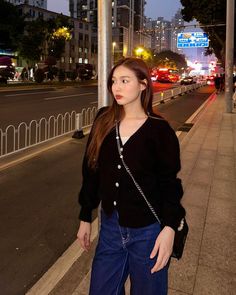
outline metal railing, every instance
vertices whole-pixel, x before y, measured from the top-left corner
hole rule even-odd
[[[73,132],[80,129],[86,133],[89,131],[97,112],[97,108],[95,107],[84,109],[80,113],[76,113],[76,111],[68,112],[64,114],[59,114],[56,116],[51,116],[48,118],[41,118],[39,121],[33,120],[28,123],[22,122],[16,127],[13,125],[9,125],[4,131],[0,128],[0,158],[40,144],[59,137]],[[189,92],[206,84],[202,82],[196,84],[178,87],[154,94],[154,100],[153,105],[156,105],[165,101],[166,100],[176,97],[184,93]]]
[[[190,85],[182,86],[170,89],[160,92],[154,94],[154,98],[153,103],[154,106],[160,103],[163,103],[164,101],[178,96],[196,89],[206,85],[206,82],[204,81]]]
[[[61,136],[71,132],[76,129],[76,112],[72,111],[71,113],[67,112],[63,115],[64,114],[59,114],[56,116],[51,116],[48,118],[41,118],[39,121],[35,120],[30,121],[29,123],[21,122],[17,127],[13,125],[9,125],[4,131],[0,129],[0,157],[14,153],[28,148]]]

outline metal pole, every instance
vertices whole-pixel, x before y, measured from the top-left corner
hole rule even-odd
[[[225,92],[226,110],[227,114],[232,112],[232,107],[233,85],[233,71],[234,49],[234,21],[235,17],[234,13],[235,9],[235,0],[227,0],[227,10],[226,31],[226,46],[225,67]]]
[[[107,90],[107,81],[109,73],[111,68],[112,52],[112,0],[105,0],[107,1],[98,0],[98,108],[109,105],[109,94]]]
[[[128,45],[129,43],[128,48],[128,55],[131,56],[131,35],[132,27],[131,23],[132,19],[132,14],[131,16],[132,12],[132,0],[130,0],[129,3],[129,25],[128,29],[129,27],[128,32],[129,32],[128,41]]]

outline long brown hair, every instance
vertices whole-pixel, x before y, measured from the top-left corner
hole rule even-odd
[[[138,58],[129,57],[120,60],[112,69],[110,73],[108,78],[107,85],[108,90],[111,95],[112,99],[112,105],[102,112],[102,114],[97,117],[94,125],[91,132],[86,154],[88,161],[89,168],[96,169],[97,161],[101,145],[104,139],[110,131],[114,128],[116,120],[120,121],[124,115],[123,106],[118,105],[113,95],[112,90],[112,82],[113,74],[116,68],[122,65],[132,71],[133,71],[139,82],[140,83],[145,85],[145,89],[141,92],[141,104],[146,114],[153,112],[152,107],[153,93],[152,84],[149,73],[149,70],[146,64],[142,59]]]

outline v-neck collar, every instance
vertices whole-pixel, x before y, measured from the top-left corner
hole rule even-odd
[[[139,133],[149,120],[149,117],[147,117],[145,121],[142,124],[133,134],[129,136],[128,140],[123,144],[121,139],[120,132],[120,122],[118,122],[118,134],[120,143],[122,147],[126,146],[127,144],[128,143],[129,143],[132,138],[136,136],[137,133]]]

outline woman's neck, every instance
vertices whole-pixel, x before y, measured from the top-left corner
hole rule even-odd
[[[125,107],[124,105],[124,118],[122,119],[141,119],[147,117],[147,116],[144,110],[141,105],[136,106],[134,107],[133,105],[129,107],[127,104]]]

